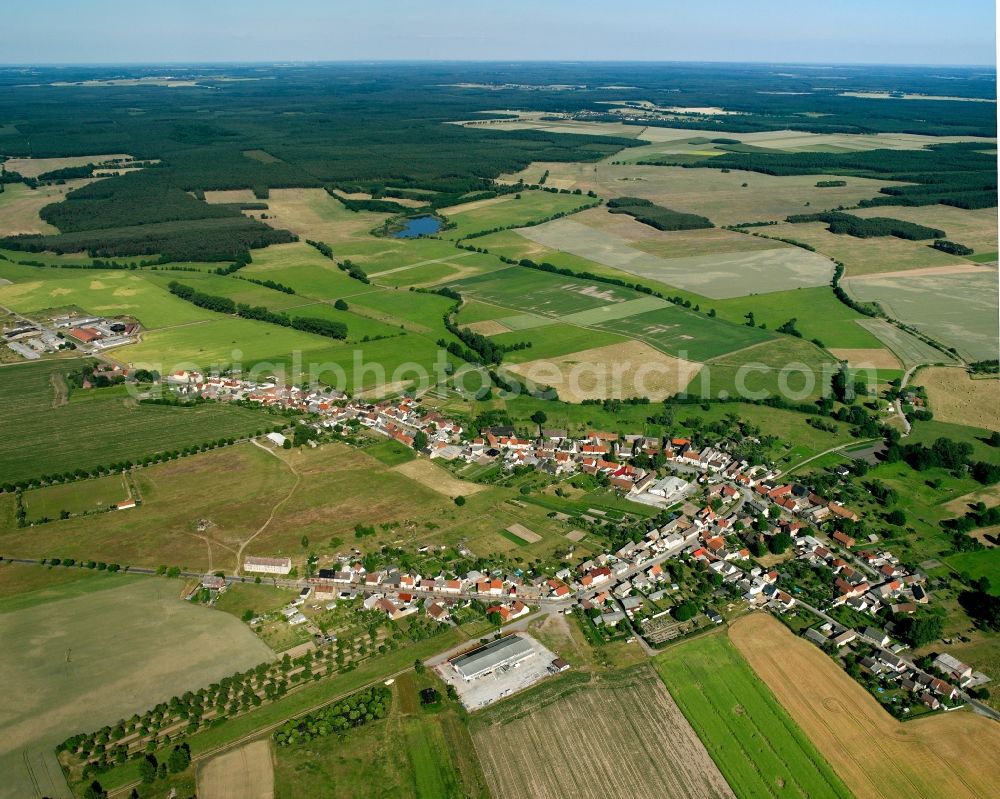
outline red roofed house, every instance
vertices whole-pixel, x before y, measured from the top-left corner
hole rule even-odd
[[[832,538],[849,548],[854,547],[856,542],[854,538],[838,530],[833,534]]]
[[[75,328],[69,331],[69,335],[74,338],[83,343],[90,343],[99,338],[101,334],[95,329],[87,327]]]

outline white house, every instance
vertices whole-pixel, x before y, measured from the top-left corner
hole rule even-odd
[[[290,558],[272,558],[256,557],[250,556],[245,559],[244,564],[244,571],[254,573],[281,575],[288,575],[292,567],[292,562]]]

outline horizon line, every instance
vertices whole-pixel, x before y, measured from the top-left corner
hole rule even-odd
[[[791,66],[814,67],[818,66],[867,67],[883,67],[981,69],[997,70],[997,61],[976,63],[932,63],[881,61],[862,62],[846,61],[715,60],[711,59],[669,60],[647,59],[586,59],[564,58],[559,59],[525,58],[512,59],[496,58],[471,59],[391,58],[313,59],[292,59],[273,58],[260,60],[190,60],[112,61],[68,61],[8,62],[0,60],[0,68],[34,67],[119,67],[154,66],[254,66],[380,64],[414,65],[427,64],[544,64],[558,65],[579,64],[608,65],[690,65],[707,64],[716,65]]]

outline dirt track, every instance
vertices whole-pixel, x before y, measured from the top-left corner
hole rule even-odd
[[[758,674],[858,799],[898,799],[903,796],[950,799],[972,799],[996,795],[996,764],[1000,751],[1000,724],[964,711],[901,723],[885,712],[874,698],[815,646],[795,636],[776,619],[762,613],[740,619],[730,630],[730,638]]]

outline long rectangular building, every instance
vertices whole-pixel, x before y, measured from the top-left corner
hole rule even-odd
[[[472,680],[505,668],[509,668],[526,660],[535,654],[534,649],[529,641],[517,635],[511,635],[499,640],[486,644],[451,661],[457,673],[467,681]]]
[[[290,558],[270,558],[249,556],[245,559],[244,566],[244,570],[248,572],[287,575],[293,566]]]

